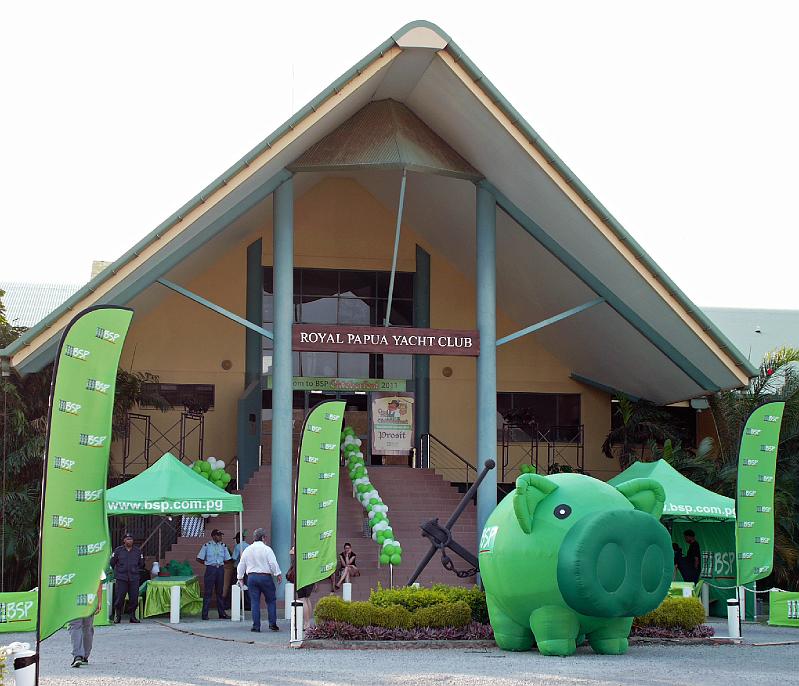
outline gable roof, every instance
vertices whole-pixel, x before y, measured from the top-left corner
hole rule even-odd
[[[204,243],[214,238],[250,209],[266,199],[290,174],[286,167],[372,101],[393,99],[406,105],[465,160],[485,175],[505,214],[498,213],[498,253],[513,254],[519,239],[512,234],[520,226],[546,248],[549,274],[517,265],[498,274],[498,288],[513,287],[523,296],[515,318],[524,322],[530,315],[549,315],[595,297],[600,289],[609,303],[581,315],[576,336],[577,317],[540,334],[543,342],[560,350],[576,373],[591,378],[590,371],[605,367],[596,382],[664,402],[742,385],[756,371],[707,317],[688,299],[576,177],[444,31],[427,21],[408,23],[328,87],[247,155],[63,304],[0,354],[22,371],[38,369],[54,354],[56,333],[65,325],[71,309],[97,302],[127,303]],[[630,389],[619,385],[619,376],[630,375],[622,352],[642,337],[649,343],[635,352],[641,370]],[[544,285],[563,265],[571,273],[560,292],[547,293]],[[583,345],[585,327],[593,329],[604,347]],[[523,254],[544,254],[528,240]],[[434,182],[420,193],[440,191],[442,182]],[[646,374],[654,367],[665,369],[671,363],[668,373]],[[469,250],[468,240],[455,249]],[[461,262],[467,264],[467,252],[461,252]],[[468,199],[460,197],[459,205],[469,205]],[[471,217],[459,227],[469,228]]]

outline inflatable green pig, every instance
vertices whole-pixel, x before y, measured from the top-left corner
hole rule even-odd
[[[626,652],[633,618],[655,609],[666,596],[672,577],[673,555],[669,533],[659,522],[665,499],[662,485],[650,479],[635,479],[615,487],[581,474],[563,473],[547,476],[524,474],[516,482],[516,489],[501,502],[488,519],[482,534],[479,553],[480,571],[485,589],[490,620],[497,644],[504,650],[530,650],[534,640],[541,654],[567,656],[587,637],[595,653],[620,654]]]

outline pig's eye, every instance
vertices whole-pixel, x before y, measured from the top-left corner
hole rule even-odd
[[[561,504],[556,506],[554,510],[554,516],[559,519],[565,519],[572,513],[572,509],[569,505],[565,504]]]

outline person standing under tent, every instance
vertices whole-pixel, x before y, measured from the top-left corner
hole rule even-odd
[[[701,563],[701,552],[699,544],[696,539],[695,532],[691,529],[686,529],[683,534],[685,540],[688,545],[688,549],[684,557],[684,563],[681,572],[685,581],[695,583],[700,579]]]
[[[251,631],[259,633],[261,629],[260,604],[262,594],[266,599],[269,623],[271,631],[279,631],[277,624],[276,597],[275,579],[279,585],[282,581],[282,573],[272,549],[264,543],[265,533],[264,528],[258,528],[253,533],[254,542],[243,551],[237,569],[237,575],[239,586],[243,585],[244,576],[247,575],[247,585],[249,590],[253,624]]]
[[[145,566],[143,553],[139,547],[133,545],[134,541],[133,537],[130,533],[126,533],[123,538],[123,545],[114,549],[111,556],[110,565],[114,571],[115,585],[115,610],[114,623],[120,623],[126,598],[128,599],[130,623],[139,623],[136,615],[141,574]]]
[[[208,614],[212,595],[216,591],[216,600],[219,619],[228,619],[224,609],[224,563],[231,558],[229,551],[222,541],[224,535],[222,531],[215,529],[211,533],[212,540],[204,544],[200,550],[196,559],[205,565],[203,606],[201,615],[203,620],[209,620]]]

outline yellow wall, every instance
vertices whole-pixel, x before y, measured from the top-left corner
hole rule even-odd
[[[158,374],[163,382],[216,384],[216,407],[206,415],[205,454],[229,461],[236,452],[236,401],[244,387],[244,330],[240,326],[176,294],[164,291],[163,300],[147,314],[135,317],[122,364]],[[390,270],[396,216],[352,179],[328,178],[295,200],[295,266],[300,267]],[[616,472],[618,467],[600,455],[599,447],[610,427],[610,399],[606,394],[574,382],[569,377],[570,370],[539,345],[531,335],[501,347],[498,352],[498,391],[582,393],[582,419],[586,428],[586,465],[589,472],[606,477]],[[476,366],[474,357],[431,357],[431,432],[470,460],[475,452]],[[414,271],[416,243],[431,253],[431,326],[439,328],[475,328],[475,286],[445,258],[404,224],[398,260],[399,271]],[[272,265],[271,220],[220,256],[214,264],[184,286],[243,317],[245,309],[246,247],[262,237],[262,264]],[[528,324],[511,321],[501,310],[498,314],[498,337]],[[155,415],[153,422],[163,428],[176,421],[177,412]],[[221,361],[232,361],[231,371],[223,371]],[[119,463],[120,446],[115,446],[115,464]],[[452,375],[445,379],[443,367],[451,367]]]

